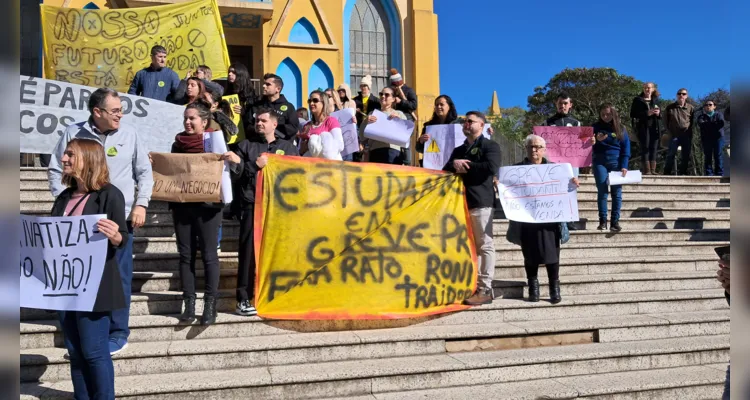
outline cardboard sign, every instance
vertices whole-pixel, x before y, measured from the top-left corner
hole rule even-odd
[[[136,73],[150,64],[150,48],[157,44],[166,48],[168,52],[167,65],[181,76],[185,76],[188,71],[194,71],[201,65],[211,65],[215,79],[227,77],[229,59],[219,10],[215,0],[200,0],[150,7],[138,7],[123,9],[81,9],[41,5],[41,23],[42,27],[45,76],[58,80],[89,86],[114,88],[120,91],[127,91]]]
[[[462,179],[457,175],[417,168],[365,163],[353,164],[309,158],[268,155],[269,161],[260,174],[255,212],[257,271],[255,304],[261,317],[268,318],[297,319],[379,319],[415,317],[464,309],[462,301],[473,294],[477,282],[476,255],[470,221],[464,199]]]
[[[550,161],[557,163],[569,163],[573,167],[587,167],[592,165],[593,144],[592,140],[593,136],[593,127],[569,127],[547,126],[535,126],[533,133],[545,139],[547,148],[546,153],[546,158]]]
[[[150,153],[152,160],[152,168],[154,180],[154,185],[151,200],[158,200],[184,203],[189,202],[220,202],[223,163],[220,159],[220,155],[211,153],[191,154]]]
[[[566,222],[579,220],[577,197],[577,191],[574,185],[570,182],[573,177],[572,167],[568,164],[538,164],[501,167],[499,173],[498,191],[503,209],[507,218],[513,221],[535,223]]]
[[[67,311],[93,311],[106,259],[108,239],[96,229],[96,223],[107,215],[93,215],[66,217],[36,217],[21,215],[19,231],[20,241],[20,307]]]

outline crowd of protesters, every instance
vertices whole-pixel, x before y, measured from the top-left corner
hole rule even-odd
[[[269,160],[266,154],[297,155],[338,160],[411,165],[410,152],[396,145],[365,138],[365,127],[376,122],[375,109],[392,119],[416,121],[417,95],[396,69],[389,70],[389,85],[374,93],[371,76],[362,77],[356,97],[347,84],[310,92],[307,107],[298,109],[283,96],[284,80],[275,74],[264,74],[261,93],[255,93],[247,67],[236,62],[229,67],[225,86],[213,81],[211,68],[203,65],[183,79],[166,66],[167,50],[159,45],[151,49],[151,64],[136,74],[128,93],[184,105],[184,130],[175,136],[172,153],[203,153],[203,133],[221,130],[230,150],[220,157],[230,164],[234,200],[232,204],[170,203],[179,257],[179,271],[184,303],[179,320],[188,323],[196,320],[196,255],[199,250],[206,276],[201,325],[215,324],[219,281],[219,258],[222,219],[239,219],[239,257],[236,290],[236,314],[247,316],[258,314],[253,304],[255,275],[254,221],[256,176]],[[128,323],[133,266],[133,230],[144,225],[153,184],[150,156],[139,134],[119,125],[124,111],[117,91],[101,87],[88,98],[89,119],[67,127],[51,157],[48,172],[51,191],[56,198],[52,216],[106,214],[98,226],[109,242],[104,276],[93,312],[60,312],[76,393],[83,397],[111,397],[115,386],[111,356],[128,347]],[[487,119],[482,112],[471,111],[460,119],[454,102],[447,94],[435,98],[433,116],[424,124],[416,141],[416,150],[421,153],[430,138],[426,126],[459,123],[467,139],[453,151],[443,170],[460,175],[466,189],[466,199],[479,262],[477,290],[465,303],[472,306],[493,302],[492,278],[495,266],[493,218],[498,202],[495,187],[502,151],[498,143],[482,135]],[[661,112],[658,105],[659,94],[653,83],[647,83],[633,102],[630,113],[639,143],[645,174],[656,174],[656,152],[660,142],[669,149],[664,174],[670,174],[678,148],[683,150],[677,173],[686,174],[694,125],[699,128],[706,158],[706,175],[721,175],[724,119],[713,101],[707,101],[699,116],[687,101],[687,90],[679,89],[677,101]],[[619,233],[622,186],[608,186],[607,177],[610,172],[627,173],[631,149],[629,136],[612,103],[599,106],[599,119],[593,126],[593,169],[599,213],[599,230],[607,230],[607,196],[613,195],[609,229]],[[548,272],[551,303],[561,302],[559,274],[561,241],[567,232],[565,224],[514,224],[516,240],[522,249],[529,290],[528,301],[539,301],[538,267],[544,264]],[[343,109],[354,109],[361,151],[342,157],[344,146],[340,122],[330,114]],[[572,115],[573,99],[562,92],[555,101],[557,113],[543,121],[548,126],[582,126]],[[527,156],[519,165],[547,164],[545,139],[529,134],[524,143]],[[239,103],[232,106],[221,96],[238,95]],[[579,186],[577,169],[570,183]],[[236,115],[242,118],[238,127],[231,118]],[[660,120],[665,121],[666,133],[660,130]]]

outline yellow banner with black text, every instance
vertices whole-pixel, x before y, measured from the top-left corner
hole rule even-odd
[[[183,78],[189,70],[195,71],[200,64],[212,67],[213,78],[225,78],[229,64],[229,59],[218,7],[215,0],[199,0],[161,6],[120,9],[79,9],[41,5],[45,75],[49,79],[96,87],[110,87],[125,93],[136,73],[150,64],[150,48],[155,45],[161,45],[168,50],[167,66],[176,71]]]
[[[414,317],[465,309],[461,302],[472,295],[477,281],[476,256],[461,178],[455,175],[419,168],[360,163],[347,163],[318,159],[269,155],[269,161],[260,174],[255,213],[255,241],[257,265],[255,300],[259,315],[265,318],[292,319],[377,319]]]

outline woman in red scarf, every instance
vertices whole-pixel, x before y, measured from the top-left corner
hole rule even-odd
[[[192,322],[195,318],[195,275],[196,251],[200,250],[205,270],[205,282],[204,305],[201,325],[212,325],[216,319],[216,297],[218,293],[219,275],[219,265],[217,249],[217,238],[222,216],[222,205],[211,203],[170,203],[179,255],[179,269],[184,301],[184,311],[180,317],[182,322]],[[172,153],[204,153],[203,135],[211,119],[211,107],[205,100],[199,99],[187,105],[184,114],[184,125],[185,131],[176,135],[172,148]]]

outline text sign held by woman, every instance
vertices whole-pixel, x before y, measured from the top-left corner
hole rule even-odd
[[[568,163],[575,167],[587,167],[592,165],[593,144],[591,140],[593,136],[593,127],[570,127],[548,126],[534,126],[534,134],[543,138],[547,144],[547,160],[557,163]]]
[[[65,217],[36,217],[20,215],[20,306],[30,308],[72,311],[92,311],[96,300],[107,253],[107,238],[99,232],[96,226],[98,221],[107,215],[92,215]]]
[[[542,223],[576,221],[579,219],[576,187],[570,182],[574,175],[570,164],[539,164],[537,165],[518,165],[499,168],[499,176],[498,189],[503,210],[507,218],[513,221],[535,223]]]
[[[220,202],[223,162],[220,161],[220,155],[210,153],[192,154],[149,153],[152,160],[152,166],[154,181],[152,200],[158,200],[176,202]]]

